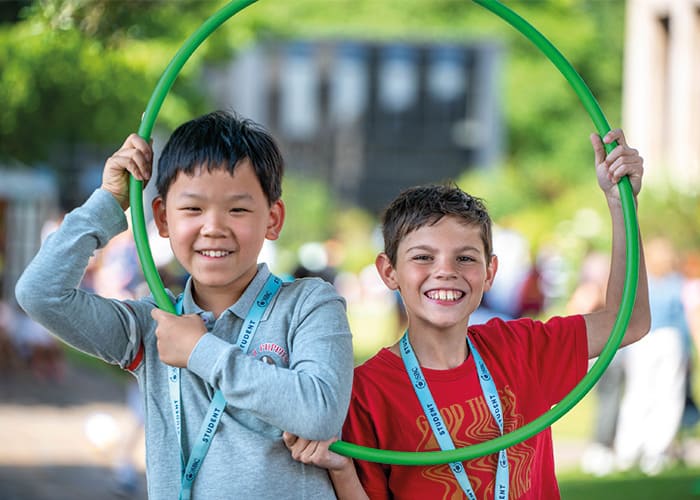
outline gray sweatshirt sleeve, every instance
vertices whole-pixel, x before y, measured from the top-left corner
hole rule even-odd
[[[267,364],[245,354],[237,347],[211,334],[203,335],[189,358],[188,369],[221,391],[229,404],[239,409],[246,410],[262,420],[276,427],[310,439],[324,440],[338,435],[346,415],[351,391],[353,363],[352,341],[343,300],[337,294],[332,286],[326,283],[303,286],[298,284],[284,285],[293,291],[283,292],[280,300],[292,300],[290,325],[276,327],[287,328],[287,344],[289,348],[289,368]]]
[[[124,367],[130,363],[140,346],[142,326],[137,324],[137,316],[130,311],[130,307],[143,307],[101,297],[78,288],[86,269],[89,259],[97,249],[104,247],[110,239],[127,228],[125,215],[112,195],[98,188],[83,205],[67,214],[58,230],[47,238],[38,253],[23,273],[16,286],[16,297],[19,304],[31,317],[65,342],[80,350],[109,362]]]

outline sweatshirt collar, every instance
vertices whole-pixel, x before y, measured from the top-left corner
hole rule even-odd
[[[245,318],[259,292],[261,291],[267,279],[271,273],[266,263],[259,263],[257,266],[257,272],[253,279],[236,302],[226,309],[242,319]],[[192,277],[190,276],[187,281],[183,293],[183,314],[197,314],[201,316],[212,313],[204,310],[194,302],[192,294]]]

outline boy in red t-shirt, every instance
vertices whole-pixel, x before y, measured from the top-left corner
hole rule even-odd
[[[408,314],[408,329],[401,341],[379,353],[355,370],[352,399],[343,431],[343,440],[372,448],[419,452],[466,447],[506,434],[534,420],[569,393],[586,373],[588,359],[598,356],[606,342],[619,310],[626,268],[624,223],[617,183],[628,175],[635,197],[640,191],[644,163],[636,150],[628,147],[619,128],[601,137],[592,135],[598,182],[608,202],[613,228],[612,262],[604,308],[592,313],[554,318],[544,322],[525,319],[506,321],[498,319],[467,328],[469,318],[493,283],[499,261],[492,251],[491,220],[482,202],[451,185],[417,187],[404,191],[388,206],[383,219],[384,250],[375,261],[384,284],[400,292]],[[317,442],[285,433],[285,442],[296,460],[327,468],[339,498],[445,498],[550,499],[560,497],[554,470],[551,430],[547,430],[496,454],[458,463],[429,466],[398,466],[352,460],[329,451],[331,441]],[[635,306],[622,345],[631,343],[646,335],[650,322],[646,275],[642,255]],[[615,141],[620,144],[607,156],[603,144]]]

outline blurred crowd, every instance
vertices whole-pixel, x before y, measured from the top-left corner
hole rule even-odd
[[[596,386],[597,406],[592,440],[582,459],[581,467],[585,472],[598,476],[637,468],[644,474],[653,476],[685,458],[684,437],[689,435],[700,420],[700,413],[696,404],[693,383],[700,343],[700,253],[680,255],[669,238],[654,237],[645,242],[646,264],[648,272],[652,321],[650,333],[642,340],[618,351]],[[579,283],[568,304],[569,311],[590,312],[601,306],[604,299],[608,266],[606,258],[593,251],[584,261]]]

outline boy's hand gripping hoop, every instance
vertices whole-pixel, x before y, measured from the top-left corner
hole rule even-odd
[[[462,461],[494,453],[524,441],[548,427],[574,407],[592,388],[610,363],[621,342],[631,317],[637,288],[639,259],[638,226],[633,195],[629,179],[625,177],[619,184],[626,234],[626,272],[621,305],[609,339],[594,365],[574,389],[554,407],[528,424],[507,434],[485,442],[454,450],[426,452],[405,452],[368,448],[341,441],[334,442],[330,450],[349,457],[380,463],[403,465],[431,465]],[[551,42],[520,16],[496,0],[473,0],[507,22],[533,43],[555,66],[564,76],[578,96],[602,138],[611,128],[596,100],[581,77]],[[144,113],[138,132],[141,137],[148,141],[157,115],[174,81],[187,60],[207,37],[229,18],[255,2],[257,0],[234,0],[211,16],[187,39],[166,68],[155,88]],[[131,177],[130,182],[130,199],[134,236],[138,254],[145,278],[158,306],[162,309],[175,314],[174,308],[166,293],[150,252],[143,210],[143,183]],[[617,144],[605,144],[607,152],[612,151]]]

